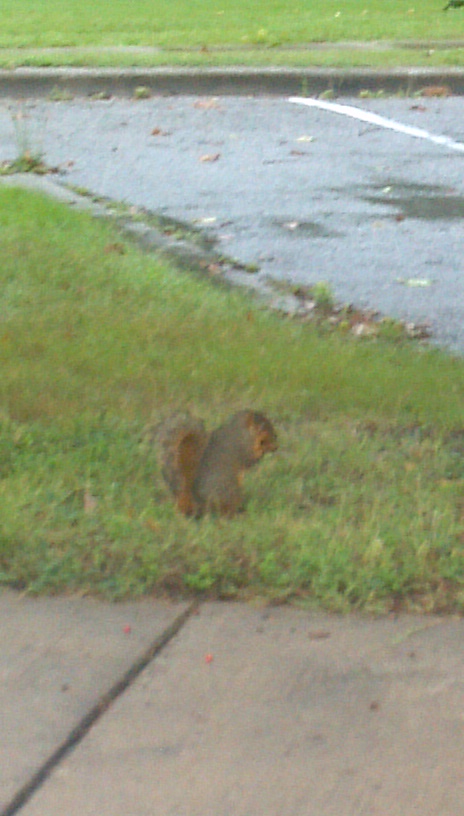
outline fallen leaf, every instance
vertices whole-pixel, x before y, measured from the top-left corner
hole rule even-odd
[[[428,287],[432,285],[432,281],[430,279],[420,278],[408,278],[410,279],[397,278],[396,281],[397,283],[413,288],[423,288]]]
[[[365,336],[369,336],[375,334],[376,332],[375,326],[369,323],[358,323],[353,325],[351,330],[353,334],[357,337]]]
[[[420,92],[421,95],[427,97],[446,97],[451,95],[451,89],[447,86],[427,86],[422,88]]]
[[[194,108],[207,110],[212,109],[221,109],[217,98],[211,98],[209,99],[201,99],[196,101],[193,106]]]
[[[166,136],[171,135],[171,132],[165,131],[164,131],[159,127],[155,127],[151,132],[152,137],[153,136]]]
[[[105,254],[115,253],[121,255],[125,254],[125,246],[121,243],[116,242],[112,243],[106,245],[104,249]]]
[[[204,217],[202,218],[194,219],[193,223],[197,224],[204,225],[204,226],[213,224],[217,221],[217,217]]]

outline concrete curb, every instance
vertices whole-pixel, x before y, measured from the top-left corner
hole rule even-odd
[[[350,69],[326,68],[194,68],[163,67],[150,69],[130,68],[105,69],[99,68],[22,68],[0,71],[0,97],[37,98],[50,95],[90,96],[99,94],[121,96],[133,96],[136,88],[144,86],[153,94],[276,95],[314,95],[330,90],[341,96],[357,95],[360,91],[413,94],[428,86],[445,86],[452,94],[464,95],[464,68],[395,68],[390,70],[363,68]]]

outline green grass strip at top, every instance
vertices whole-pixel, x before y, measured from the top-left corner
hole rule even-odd
[[[424,0],[415,4],[400,0],[370,0],[366,3],[355,0],[298,1],[290,5],[284,0],[247,0],[223,0],[214,3],[203,0],[175,0],[168,4],[159,0],[114,0],[111,4],[86,0],[69,0],[65,3],[54,0],[6,0],[2,5],[2,25],[0,35],[0,47],[15,47],[143,45],[169,47],[216,46],[236,44],[251,45],[281,45],[314,42],[350,40],[397,40],[420,39],[453,39],[463,34],[464,14],[462,9],[443,10],[444,3],[434,0]]]

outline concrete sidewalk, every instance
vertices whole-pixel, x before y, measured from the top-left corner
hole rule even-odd
[[[435,617],[343,618],[285,608],[256,608],[235,604],[203,604],[198,610],[185,604],[144,601],[136,604],[107,604],[87,599],[28,599],[6,590],[0,596],[2,627],[0,662],[1,699],[0,814],[31,816],[288,816],[412,816],[456,816],[464,809],[464,627],[461,619]]]

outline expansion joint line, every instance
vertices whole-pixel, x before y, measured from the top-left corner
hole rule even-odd
[[[92,727],[110,707],[116,699],[126,691],[148,665],[169,643],[179,632],[188,620],[198,610],[198,603],[194,602],[182,613],[163,632],[150,646],[96,703],[87,713],[52,754],[48,757],[31,778],[17,792],[9,803],[0,812],[0,816],[15,816],[19,811],[42,785],[51,773],[70,751],[80,743]]]

